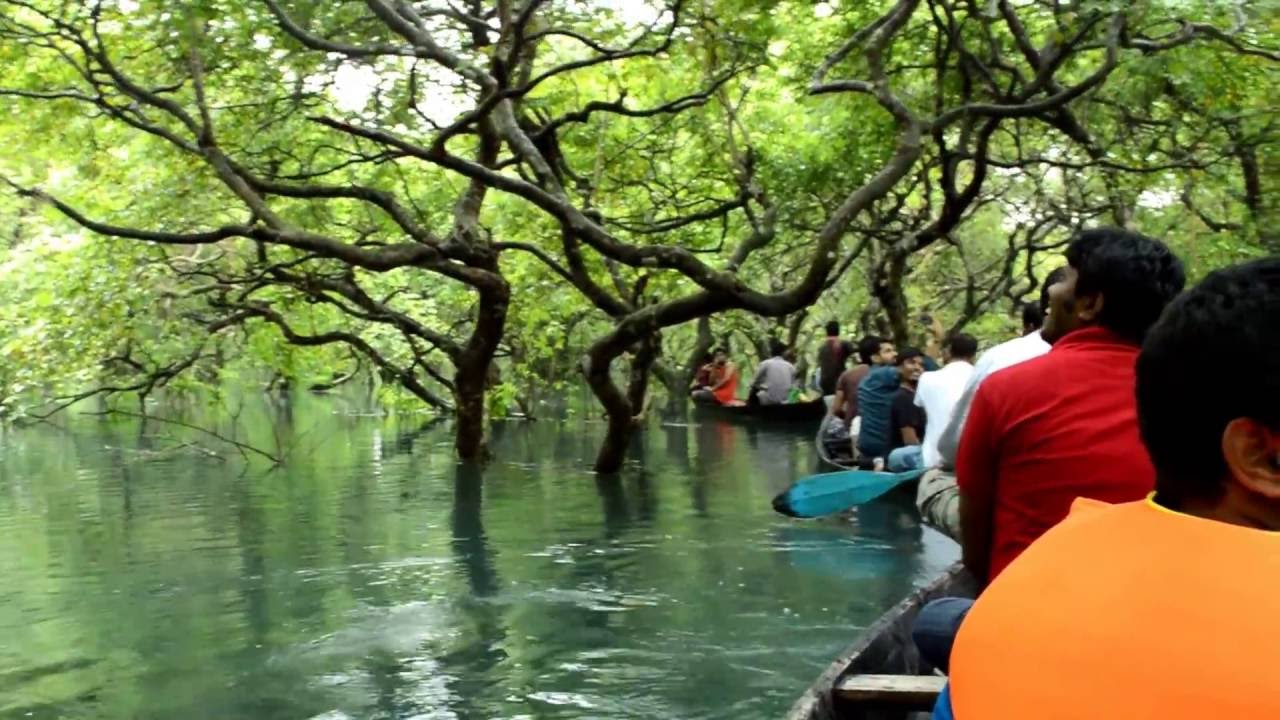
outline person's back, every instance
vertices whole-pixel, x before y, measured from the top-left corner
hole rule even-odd
[[[1154,472],[1137,432],[1133,369],[1142,338],[1186,282],[1182,264],[1162,242],[1123,229],[1101,228],[1080,232],[1066,248],[1067,274],[1049,289],[1050,310],[1042,335],[1053,346],[1048,354],[999,371],[983,381],[976,394],[962,435],[956,469],[961,508],[962,549],[966,565],[980,578],[991,579],[1032,541],[1067,515],[1072,500],[1082,496],[1116,503],[1142,498],[1154,486]]]
[[[1280,718],[1280,695],[1275,692],[1277,648],[1280,644],[1280,615],[1273,611],[1280,578],[1280,338],[1280,260],[1269,259],[1213,273],[1169,308],[1147,338],[1137,363],[1135,392],[1142,438],[1158,474],[1154,497],[1114,506],[1079,500],[1068,518],[1033,544],[984,591],[964,620],[951,655],[950,704],[958,720],[997,718]],[[1217,362],[1224,346],[1254,361],[1256,372],[1246,392],[1225,392],[1209,383],[1187,383],[1187,379]]]
[[[853,355],[854,349],[852,343],[839,337],[840,328],[838,322],[832,321],[827,323],[826,329],[827,335],[817,354],[817,364],[819,372],[819,388],[824,396],[835,395],[838,381],[844,370],[849,357]]]
[[[795,382],[796,370],[792,364],[779,355],[774,355],[760,364],[751,388],[762,404],[774,405],[786,403]]]
[[[973,337],[965,334],[958,334],[948,338],[945,351],[947,362],[940,370],[925,373],[919,380],[915,398],[916,404],[925,411],[927,421],[922,444],[923,467],[932,468],[939,465],[941,460],[938,450],[938,443],[974,371],[973,360],[977,352],[977,342]]]
[[[1139,438],[1133,394],[1135,363],[1139,347],[1101,328],[1087,328],[1068,334],[1046,355],[1009,367],[987,378],[975,398],[968,424],[985,432],[965,434],[956,468],[961,496],[990,498],[994,509],[989,575],[993,577],[1028,545],[1067,514],[1074,498],[1083,496],[1115,503],[1142,498],[1154,487],[1154,471]],[[974,467],[995,469],[990,482],[983,482],[976,477],[989,471],[970,471]]]
[[[1215,523],[1164,509],[1147,500],[1100,508],[1083,506],[1028,549],[983,593],[963,622],[950,660],[951,706],[958,720],[1012,718],[1280,718],[1280,694],[1274,693],[1276,651],[1280,644],[1280,614],[1273,613],[1280,567],[1280,537],[1244,528],[1214,527]]]
[[[898,368],[881,366],[871,369],[858,387],[858,407],[859,415],[862,419],[858,439],[858,449],[861,454],[870,457],[886,457],[892,448],[891,407],[900,385]]]

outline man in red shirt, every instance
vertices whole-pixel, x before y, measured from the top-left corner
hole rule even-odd
[[[1079,233],[1064,253],[1069,264],[1065,278],[1049,288],[1050,308],[1041,336],[1053,346],[1047,354],[997,372],[984,381],[975,395],[960,443],[956,464],[964,564],[984,586],[1027,546],[1066,516],[1077,496],[1117,503],[1141,499],[1154,488],[1154,469],[1138,434],[1135,395],[1135,365],[1141,341],[1167,304],[1182,290],[1186,279],[1181,263],[1163,243],[1120,228],[1100,228]],[[914,632],[923,652],[945,663],[954,634],[969,604],[948,599],[924,610]]]

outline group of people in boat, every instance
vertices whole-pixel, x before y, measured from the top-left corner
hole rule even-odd
[[[823,442],[839,457],[841,450],[854,462],[864,467],[899,472],[934,466],[938,464],[938,441],[972,370],[979,343],[971,336],[960,332],[941,341],[941,327],[936,319],[927,318],[931,324],[931,338],[924,351],[910,346],[899,351],[891,341],[873,334],[862,338],[856,346],[858,363],[840,372],[831,386],[830,415],[825,425]]]
[[[690,388],[691,397],[698,402],[730,406],[747,404],[778,405],[796,402],[805,398],[799,383],[794,351],[776,338],[769,341],[769,357],[760,363],[749,386],[746,401],[738,399],[739,370],[731,360],[727,348],[719,346],[697,371]]]
[[[919,353],[871,336],[858,343],[859,364],[841,373],[832,389],[834,412],[853,428],[851,442],[861,456],[891,469],[925,468],[916,501],[925,519],[960,541],[964,564],[983,588],[976,600],[944,597],[922,608],[912,633],[922,656],[949,675],[934,718],[1280,717],[1280,695],[1274,691],[1280,632],[1273,582],[1280,561],[1280,257],[1218,270],[1184,293],[1184,265],[1163,242],[1126,230],[1101,227],[1076,234],[1065,249],[1066,265],[1046,278],[1037,307],[1026,310],[1027,334],[991,348],[976,359],[976,342],[962,334],[945,339],[942,368],[923,373]],[[1216,374],[1233,357],[1244,371],[1232,387]]]

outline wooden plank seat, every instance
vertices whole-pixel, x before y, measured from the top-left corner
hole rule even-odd
[[[846,701],[878,706],[889,706],[905,709],[927,710],[933,707],[946,682],[946,677],[938,675],[898,675],[852,674],[841,678],[834,687],[834,694]]]

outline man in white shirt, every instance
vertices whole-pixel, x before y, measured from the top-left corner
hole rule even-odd
[[[977,354],[978,341],[970,335],[956,334],[948,338],[943,350],[944,367],[937,371],[926,373],[920,378],[914,399],[915,405],[925,410],[927,421],[921,448],[923,467],[932,468],[940,464],[938,444],[957,404],[960,400],[975,369],[973,362]]]
[[[995,372],[1045,354],[1049,351],[1050,347],[1038,328],[1019,337],[992,347],[983,354],[975,365],[962,394],[956,403],[936,444],[938,460],[937,467],[922,477],[918,485],[917,506],[926,522],[954,538],[959,538],[959,513],[958,492],[953,471],[960,440],[972,400],[983,380]],[[1042,283],[1039,301],[1040,319],[1049,308],[1049,287],[1066,278],[1066,267],[1059,267],[1050,273]],[[1028,317],[1024,313],[1024,326]]]

